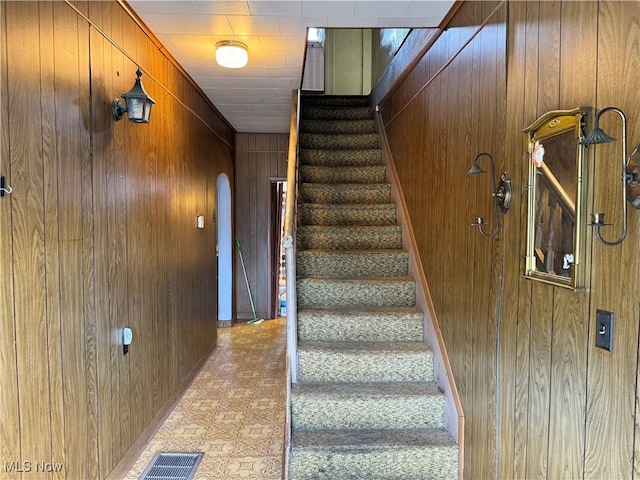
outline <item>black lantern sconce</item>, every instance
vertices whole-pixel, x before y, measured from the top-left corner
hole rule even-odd
[[[612,137],[604,132],[599,125],[600,117],[605,113],[611,111],[616,113],[621,117],[622,137],[622,150],[620,159],[621,177],[621,194],[620,198],[622,211],[622,227],[620,235],[616,240],[610,241],[604,239],[601,235],[601,227],[611,225],[606,223],[604,213],[592,213],[592,222],[588,225],[594,227],[595,233],[598,240],[605,245],[610,246],[614,246],[619,244],[626,238],[627,232],[627,199],[636,209],[640,208],[640,160],[631,160],[639,153],[640,145],[627,158],[627,143],[626,116],[621,110],[615,107],[606,107],[597,113],[594,120],[594,128],[585,138],[582,142],[584,146],[615,142],[616,138]]]
[[[484,231],[483,226],[487,224],[482,217],[477,217],[475,222],[471,226],[477,227],[482,235],[486,237],[492,237],[496,235],[499,229],[498,208],[505,214],[510,207],[512,195],[512,190],[511,181],[506,171],[501,175],[498,187],[496,187],[494,158],[491,154],[482,152],[474,158],[472,167],[466,174],[471,175],[487,173],[478,164],[479,159],[483,156],[487,156],[490,160],[491,192],[493,198],[494,224],[494,228],[492,232],[488,233]]]
[[[112,109],[114,120],[119,121],[126,111],[129,121],[137,123],[149,123],[151,108],[156,103],[146,92],[143,87],[141,80],[142,73],[139,67],[136,72],[137,77],[134,85],[130,91],[121,95],[124,98],[126,105],[123,105],[119,99],[114,99],[112,103]]]

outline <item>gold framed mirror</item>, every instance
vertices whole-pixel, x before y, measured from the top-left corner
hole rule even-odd
[[[585,287],[585,232],[586,226],[585,207],[585,176],[586,172],[585,147],[581,144],[586,128],[586,118],[591,109],[583,107],[570,110],[559,110],[547,112],[524,130],[529,173],[528,178],[527,239],[525,266],[525,277],[560,286],[575,289]]]

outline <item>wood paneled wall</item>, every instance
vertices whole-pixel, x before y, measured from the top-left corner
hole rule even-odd
[[[500,237],[486,239],[470,226],[476,216],[492,219],[489,180],[487,176],[466,176],[476,153],[487,152],[495,156],[500,170],[504,153],[506,74],[506,53],[504,49],[506,38],[506,5],[501,6],[489,19],[489,23],[472,38],[479,26],[496,8],[496,2],[472,2],[465,4],[454,20],[381,109],[389,141],[409,210],[425,271],[465,413],[465,474],[470,478],[491,478],[495,456],[494,440],[495,436],[496,386],[495,350],[497,295],[501,265],[500,260],[504,247]],[[402,50],[396,57],[400,62],[407,53]]]
[[[270,240],[270,230],[275,227],[271,222],[271,182],[276,179],[286,180],[288,141],[288,134],[265,134],[237,133],[236,138],[236,170],[235,191],[236,235],[240,241],[257,315],[261,318],[269,318],[270,306],[276,299],[271,298],[271,254],[273,247]],[[235,267],[236,319],[252,319],[251,308],[240,263],[235,252],[236,258]]]
[[[216,344],[215,184],[217,175],[223,172],[233,179],[233,132],[118,3],[113,2],[19,2],[1,2],[2,149],[0,153],[0,171],[14,192],[0,199],[0,323],[0,478],[105,478],[191,372]],[[144,70],[143,83],[156,102],[149,125],[117,122],[111,118],[111,101],[132,87],[137,66]],[[122,355],[122,328],[131,327],[135,336],[128,355]],[[43,472],[40,462],[62,466],[57,473]],[[206,229],[195,229],[195,216],[206,215]]]
[[[527,162],[523,150],[523,129],[548,110],[590,106],[599,109],[613,104],[627,112],[630,149],[640,141],[640,92],[634,87],[640,67],[640,9],[637,2],[513,2],[506,3],[466,2],[431,49],[382,106],[387,133],[407,200],[423,263],[465,411],[465,478],[633,478],[640,469],[638,441],[638,354],[640,311],[640,212],[630,208],[628,239],[618,247],[607,247],[590,240],[590,287],[576,292],[524,279]],[[465,176],[475,154],[485,151],[496,157],[496,173],[507,169],[514,183],[514,200],[510,211],[500,219],[501,229],[494,239],[483,238],[470,224],[477,215],[491,218],[488,176]],[[619,230],[616,150],[620,143],[589,149],[594,166],[590,177],[588,211],[605,211],[615,219],[610,238]],[[594,347],[595,315],[598,308],[615,312],[614,352],[609,353]],[[608,116],[605,127],[619,137],[619,122]]]

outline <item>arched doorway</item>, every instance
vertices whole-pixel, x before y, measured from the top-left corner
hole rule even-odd
[[[232,238],[231,201],[231,192],[229,179],[226,174],[222,173],[217,177],[216,188],[217,220],[217,246],[218,268],[218,321],[222,325],[231,327],[232,315],[232,259],[233,255]]]

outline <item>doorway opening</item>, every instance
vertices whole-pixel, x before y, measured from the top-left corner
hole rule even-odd
[[[270,183],[271,214],[270,225],[272,226],[270,234],[270,268],[271,272],[270,277],[270,290],[269,294],[270,298],[270,318],[275,318],[279,316],[286,316],[286,276],[284,256],[284,249],[282,245],[282,241],[284,225],[284,218],[287,190],[287,183],[285,179],[279,178],[271,178]]]
[[[233,272],[232,263],[233,254],[232,239],[231,196],[230,181],[225,173],[218,175],[216,184],[217,238],[218,280],[218,325],[226,327],[232,326],[232,276]]]

